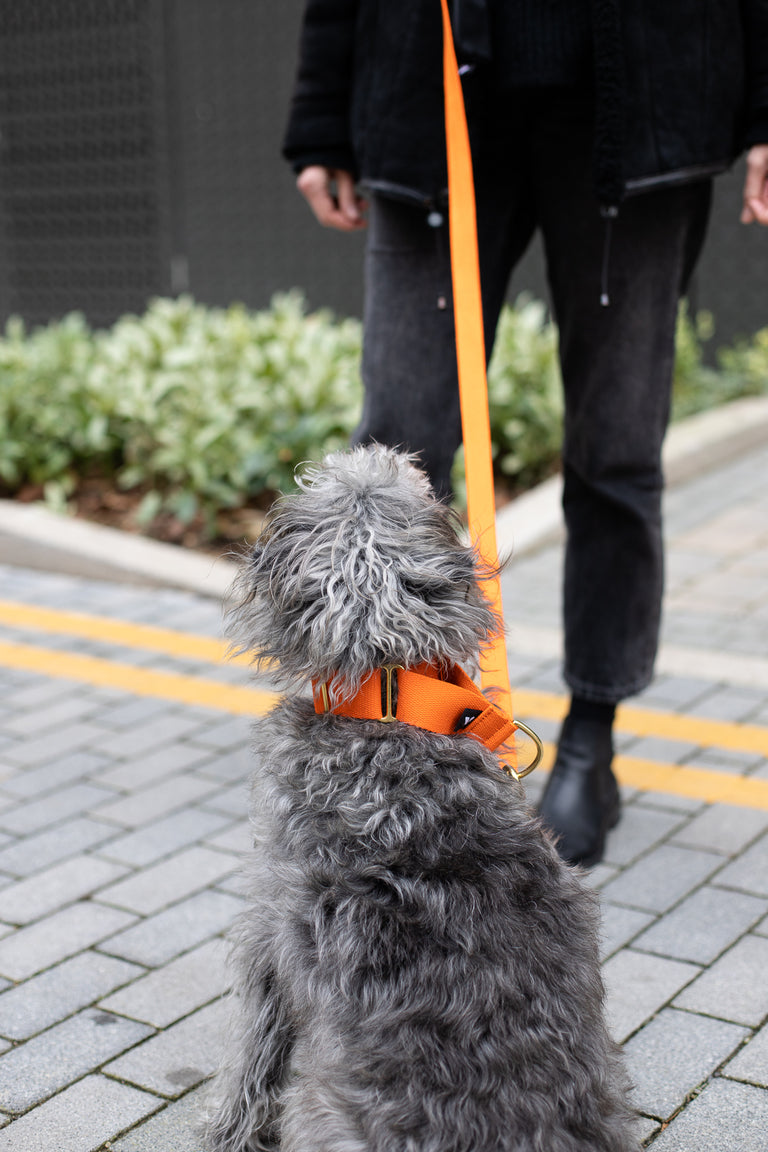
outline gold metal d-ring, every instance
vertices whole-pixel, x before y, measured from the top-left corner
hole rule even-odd
[[[522,779],[531,773],[537,768],[541,761],[543,756],[543,746],[541,741],[537,734],[531,730],[528,726],[518,721],[514,721],[515,728],[521,731],[533,741],[536,748],[536,754],[532,762],[524,768],[515,770],[515,774],[518,779]]]

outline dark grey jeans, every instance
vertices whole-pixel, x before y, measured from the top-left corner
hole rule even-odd
[[[511,273],[538,227],[542,232],[553,311],[558,324],[566,413],[563,451],[564,499],[567,539],[564,580],[565,679],[575,693],[597,701],[616,702],[641,690],[650,681],[657,647],[663,584],[661,447],[668,420],[677,306],[702,246],[711,198],[709,181],[662,189],[626,200],[613,224],[608,272],[609,308],[599,302],[607,230],[592,193],[592,121],[590,101],[568,93],[552,92],[517,98],[493,116],[474,118],[484,127],[473,134],[481,270],[488,355]],[[371,205],[366,265],[363,367],[366,401],[354,442],[377,441],[417,451],[439,494],[450,492],[450,468],[461,434],[456,372],[447,227],[430,228],[421,209],[374,195]]]

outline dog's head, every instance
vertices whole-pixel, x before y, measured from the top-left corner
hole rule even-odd
[[[298,481],[300,492],[280,499],[273,507],[239,579],[239,601],[230,614],[230,634],[239,650],[252,652],[256,663],[274,662],[271,669],[283,682],[329,681],[335,696],[353,693],[369,672],[389,662],[411,667],[424,663],[451,662],[475,666],[479,647],[497,630],[498,622],[480,587],[483,576],[476,553],[460,540],[458,518],[435,498],[425,476],[407,455],[377,445],[329,455],[321,465],[307,467]]]

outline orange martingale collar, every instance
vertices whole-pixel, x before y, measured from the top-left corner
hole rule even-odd
[[[313,682],[313,694],[316,713],[331,712],[336,715],[387,722],[400,721],[435,733],[448,735],[463,734],[474,738],[493,751],[509,739],[518,726],[507,713],[489,701],[464,671],[456,664],[443,671],[436,666],[424,664],[409,670],[397,665],[387,665],[370,673],[354,696],[331,707],[326,683]],[[393,690],[393,680],[396,684],[396,698]]]

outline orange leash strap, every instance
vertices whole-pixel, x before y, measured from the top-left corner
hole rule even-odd
[[[466,474],[469,532],[483,561],[494,571],[498,566],[491,442],[473,172],[461,81],[459,76],[447,0],[441,0],[443,19],[444,49],[443,54],[449,201],[449,220],[456,346]],[[495,577],[487,583],[487,593],[499,620],[499,631],[481,655],[481,682],[484,689],[495,688],[500,708],[512,716],[512,706],[503,618],[500,581]]]

